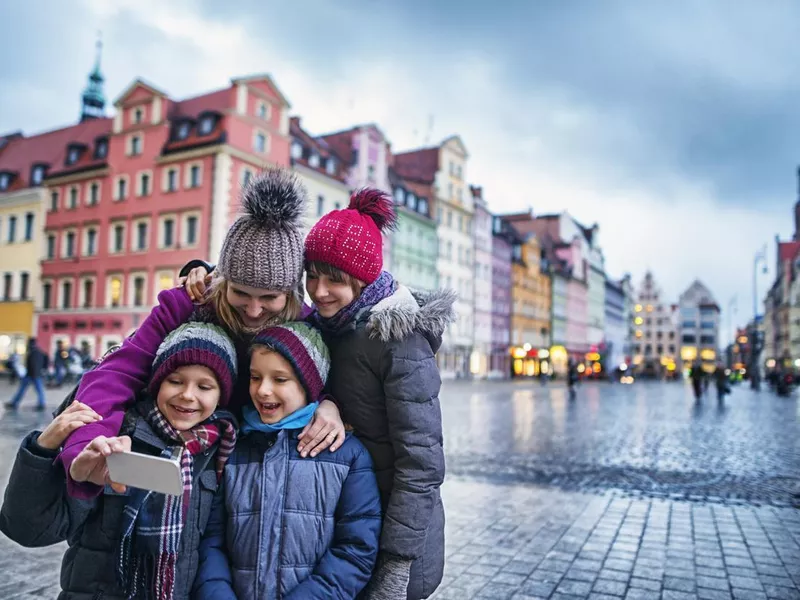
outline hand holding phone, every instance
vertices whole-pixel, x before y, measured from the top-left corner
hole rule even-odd
[[[183,484],[180,465],[176,460],[128,451],[109,455],[106,459],[110,480],[116,483],[169,495],[180,496],[183,492]]]

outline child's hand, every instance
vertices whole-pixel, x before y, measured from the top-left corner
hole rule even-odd
[[[102,486],[108,483],[117,493],[125,493],[126,486],[112,482],[109,478],[106,461],[106,457],[114,453],[131,451],[131,438],[127,436],[111,437],[99,436],[88,444],[72,463],[70,470],[70,475],[75,482],[87,482]]]
[[[199,302],[203,300],[205,292],[212,279],[212,275],[206,271],[204,267],[194,267],[189,273],[187,277],[179,279],[179,286],[182,285],[186,290],[193,302]]]
[[[309,424],[304,428],[299,436],[298,451],[304,459],[309,453],[313,457],[330,447],[331,452],[336,451],[345,440],[345,429],[339,413],[338,407],[332,402],[326,399],[321,402]]]
[[[51,450],[57,450],[72,432],[86,424],[98,421],[103,418],[91,408],[81,402],[75,401],[69,405],[66,409],[51,422],[39,436],[37,443],[41,448]]]

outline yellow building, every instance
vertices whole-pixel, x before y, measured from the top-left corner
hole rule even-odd
[[[512,301],[511,334],[513,366],[514,376],[531,376],[546,375],[551,372],[549,352],[551,341],[551,278],[542,258],[542,250],[539,242],[533,233],[521,236],[522,241],[514,246],[512,262]]]
[[[34,314],[34,294],[39,282],[43,243],[43,214],[42,209],[46,189],[42,187],[34,188],[14,189],[12,175],[0,171],[0,360],[4,362],[13,351],[24,356],[27,339],[35,331]]]

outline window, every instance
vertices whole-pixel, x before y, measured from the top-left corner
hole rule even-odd
[[[407,195],[407,204],[410,209],[415,210],[417,209],[417,199],[415,195],[413,193],[409,192]]]
[[[694,344],[697,338],[693,335],[683,335],[682,338],[682,343],[685,344]]]
[[[116,200],[124,200],[127,196],[127,179],[124,177],[120,177],[117,182],[117,195]]]
[[[133,120],[134,124],[139,124],[142,122],[143,114],[143,110],[140,108],[136,108],[133,113]]]
[[[367,177],[369,181],[374,182],[375,180],[375,169],[374,165],[368,165],[367,170]]]
[[[62,281],[62,302],[61,309],[70,309],[72,305],[72,281]]]
[[[187,138],[189,134],[190,130],[190,124],[187,122],[183,122],[178,125],[177,132],[177,137],[179,140],[183,140]]]
[[[396,188],[394,192],[395,203],[401,205],[404,203],[405,195],[404,190],[401,188]]]
[[[86,256],[94,256],[97,251],[97,233],[95,229],[91,228],[87,230],[86,237]]]
[[[74,186],[69,189],[69,197],[68,208],[73,209],[77,208],[78,204],[78,188]]]
[[[88,205],[93,207],[99,203],[99,186],[97,182],[90,184],[89,194],[89,198]]]
[[[168,170],[167,172],[166,187],[166,191],[171,192],[176,191],[177,187],[177,170],[173,168]]]
[[[447,194],[448,199],[452,199],[453,195],[453,185],[452,183],[448,183],[448,196]]]
[[[200,178],[201,180],[200,171],[200,165],[193,165],[190,167],[189,188],[195,188],[200,186]]]
[[[303,148],[298,142],[294,142],[291,147],[291,157],[294,159],[298,159],[302,158],[303,154]]]
[[[199,131],[200,135],[206,135],[210,134],[213,128],[214,122],[213,117],[204,117],[200,122],[199,127]]]
[[[123,224],[118,224],[113,227],[112,234],[112,252],[119,253],[123,251],[124,245],[124,229],[125,229]]]
[[[254,140],[254,148],[256,152],[262,153],[266,152],[266,148],[267,140],[266,136],[262,133],[256,133]]]
[[[25,226],[24,241],[31,241],[33,237],[34,213],[26,213],[25,220]]]
[[[52,283],[48,282],[44,282],[42,286],[42,291],[43,303],[42,305],[44,309],[50,309],[51,307]]]
[[[197,243],[198,233],[198,216],[192,215],[187,217],[185,225],[185,241],[186,245],[191,246],[195,245]]]
[[[47,234],[47,259],[51,260],[55,258],[56,236],[53,234]]]
[[[715,337],[712,335],[701,335],[700,338],[700,344],[703,345],[713,345],[715,342]]]
[[[75,164],[78,160],[80,154],[78,149],[73,147],[68,150],[66,162],[67,165],[71,165]]]
[[[30,275],[26,272],[21,272],[20,291],[20,300],[27,300],[29,297],[29,283]]]
[[[167,248],[174,246],[174,236],[175,222],[173,218],[165,218],[162,223],[162,247]]]
[[[148,224],[145,222],[139,222],[136,227],[136,243],[135,248],[140,251],[142,250],[146,250],[148,245]]]
[[[70,231],[66,233],[65,244],[65,257],[70,258],[74,257],[75,251],[75,231]]]
[[[429,213],[427,200],[423,198],[420,198],[418,204],[417,211],[428,216]]]
[[[452,228],[453,224],[453,215],[451,211],[447,211],[447,226],[450,228]]]
[[[14,243],[16,235],[16,223],[17,217],[12,215],[8,220],[8,237],[7,239],[8,243]]]
[[[324,197],[320,194],[317,199],[317,216],[320,217],[324,215]]]
[[[314,153],[312,153],[309,158],[309,165],[314,168],[318,168],[320,165],[320,158],[318,154]]]
[[[52,190],[50,197],[50,212],[54,212],[58,210],[59,199],[59,195],[57,190]]]
[[[145,288],[145,276],[135,276],[133,282],[133,306],[138,307],[144,306]]]
[[[96,142],[95,157],[99,159],[103,159],[107,156],[108,148],[108,143],[106,139],[101,139]]]
[[[118,308],[121,304],[122,280],[120,276],[112,276],[109,280],[109,296],[108,303],[111,308]]]
[[[341,208],[341,203],[339,202],[335,202],[334,205],[334,210],[340,210]]]
[[[140,155],[142,150],[142,145],[141,136],[136,135],[131,137],[130,142],[130,155],[135,156]]]
[[[245,168],[242,172],[242,182],[241,184],[243,187],[248,185],[252,176],[252,172],[249,169]]]
[[[0,190],[7,190],[10,184],[10,177],[7,173],[3,173],[1,174],[0,175]]]
[[[84,279],[83,284],[83,299],[82,308],[86,309],[93,307],[94,293],[94,279]]]
[[[268,120],[269,109],[267,104],[263,102],[260,102],[257,107],[257,117],[263,120]]]
[[[140,196],[146,196],[150,195],[151,191],[151,177],[149,173],[144,173],[140,175]]]
[[[334,175],[336,170],[336,163],[334,159],[332,158],[328,158],[326,162],[326,172],[331,175]]]
[[[8,302],[11,298],[12,278],[12,273],[4,273],[3,294],[3,300]]]
[[[42,183],[44,175],[44,166],[38,165],[32,168],[31,181],[33,185],[39,185]]]

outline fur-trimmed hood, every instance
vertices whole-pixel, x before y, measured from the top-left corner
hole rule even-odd
[[[367,328],[371,337],[385,342],[403,339],[415,331],[422,333],[429,341],[434,352],[439,348],[444,331],[449,324],[455,321],[454,303],[457,296],[453,290],[445,289],[429,292],[412,290],[405,286],[399,285],[392,295],[376,304],[370,309],[367,322]]]

